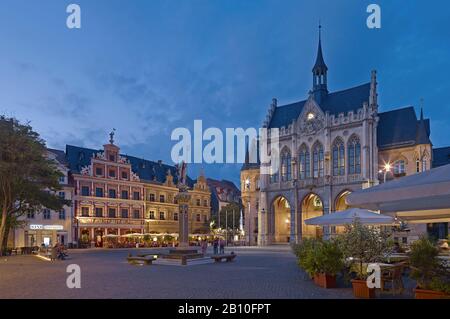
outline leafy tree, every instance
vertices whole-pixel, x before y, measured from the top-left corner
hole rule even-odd
[[[357,220],[351,225],[346,225],[346,232],[338,237],[339,244],[346,258],[352,258],[354,267],[351,267],[351,270],[356,272],[357,278],[362,280],[366,279],[367,275],[364,265],[365,264],[382,261],[392,250],[392,243],[389,239],[390,235],[388,232],[382,231],[376,228],[363,225]]]
[[[238,229],[239,227],[241,206],[237,203],[229,203],[229,204],[223,207],[222,208],[219,213],[220,217],[221,218],[215,218],[215,224],[217,228],[225,228],[228,226],[229,230],[233,228],[233,215],[234,217],[234,229]],[[220,221],[220,226],[219,223],[219,219]]]
[[[6,239],[9,231],[15,224],[20,216],[33,211],[39,211],[44,208],[59,210],[69,202],[57,196],[55,192],[60,189],[59,178],[62,174],[58,170],[55,162],[47,158],[45,143],[29,124],[21,124],[16,119],[0,116],[0,249],[0,256],[6,244]]]

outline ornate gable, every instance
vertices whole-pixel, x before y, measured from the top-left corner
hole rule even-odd
[[[319,106],[315,101],[311,95],[306,102],[301,113],[300,114],[298,120],[297,119],[299,133],[303,135],[313,135],[321,131],[325,126],[325,116],[322,110]]]

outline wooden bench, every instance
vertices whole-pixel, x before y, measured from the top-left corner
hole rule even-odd
[[[151,258],[143,257],[139,257],[129,256],[128,258],[127,256],[127,261],[131,264],[140,264],[151,265],[153,260],[155,260],[152,256]]]
[[[231,262],[236,256],[236,254],[223,254],[221,255],[215,255],[211,256],[212,260],[213,258],[215,262],[221,262],[222,260],[226,260],[226,262]]]

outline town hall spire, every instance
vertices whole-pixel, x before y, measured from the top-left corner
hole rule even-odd
[[[324,96],[328,94],[327,83],[327,73],[328,69],[325,63],[323,56],[321,41],[321,31],[322,27],[319,23],[319,37],[318,50],[315,64],[312,70],[313,74],[313,90],[314,96],[316,100],[319,104]]]

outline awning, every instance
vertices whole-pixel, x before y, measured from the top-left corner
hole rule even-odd
[[[346,199],[347,204],[353,207],[364,208],[374,210],[379,210],[381,213],[399,217],[400,219],[412,222],[435,222],[450,221],[450,164],[427,171],[404,177],[369,188],[353,192]]]
[[[370,225],[392,225],[395,221],[393,217],[379,214],[365,209],[351,208],[346,210],[338,212],[332,213],[317,217],[305,220],[305,225],[331,226],[335,226],[351,224],[356,220],[363,224]]]

